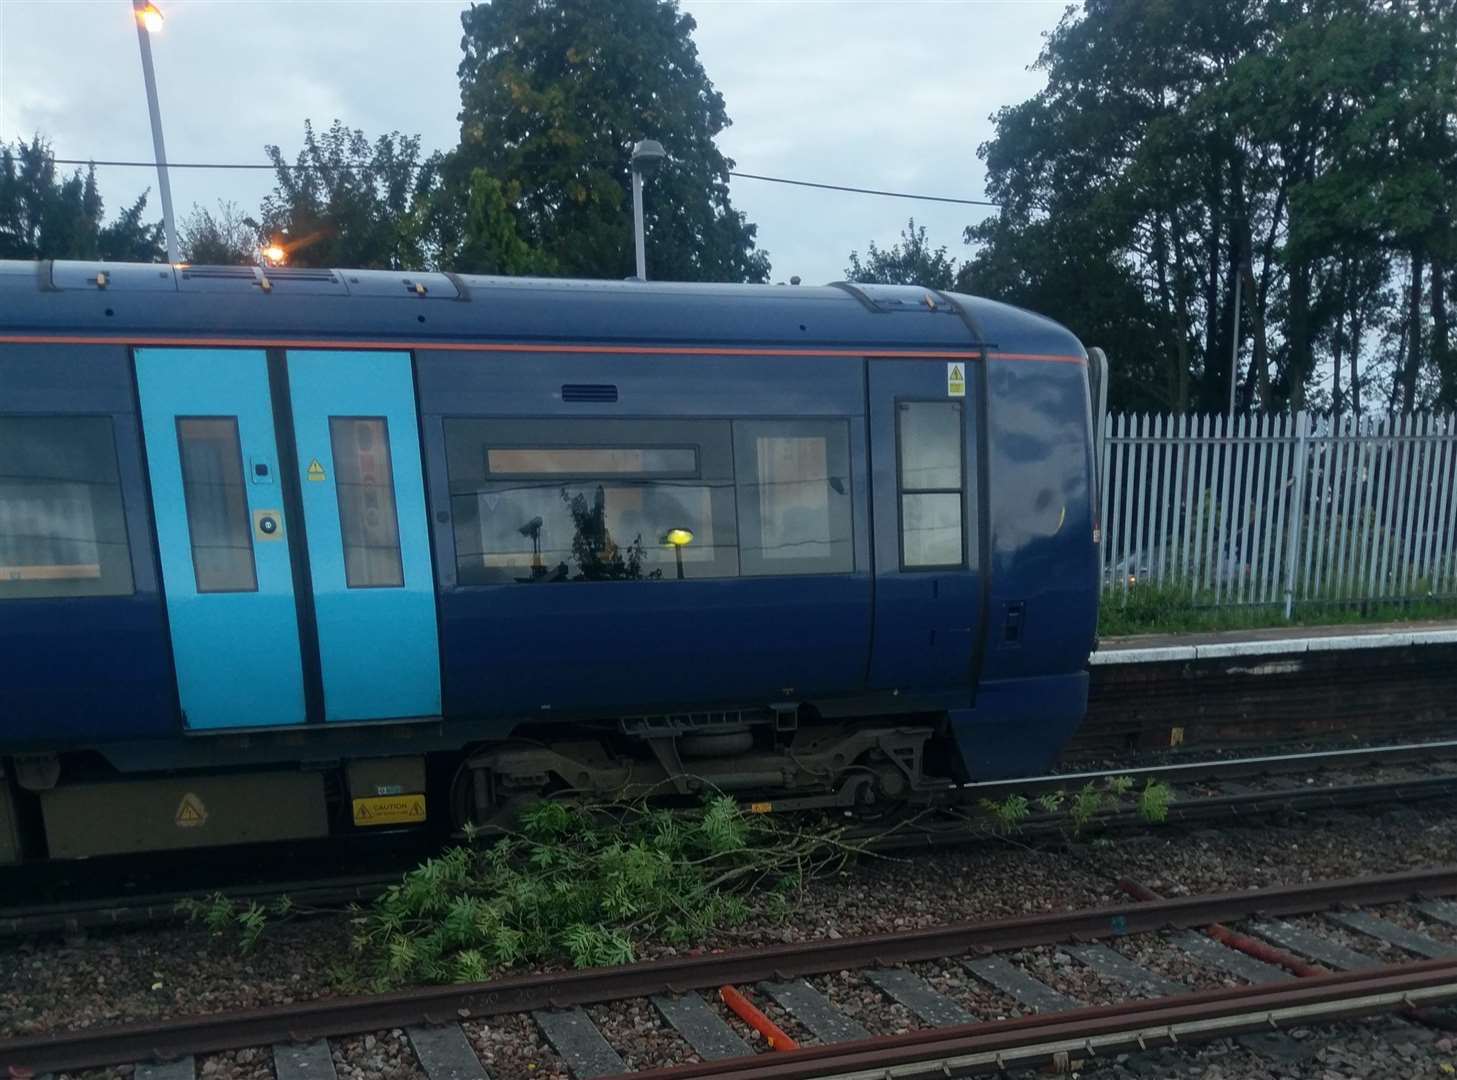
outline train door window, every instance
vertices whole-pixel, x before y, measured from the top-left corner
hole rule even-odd
[[[177,426],[184,497],[197,589],[198,593],[257,592],[257,580],[238,428],[237,417],[220,417],[177,417]]]
[[[127,595],[133,591],[133,585],[111,417],[74,417],[0,416],[0,600],[49,597]]]
[[[964,520],[964,455],[962,403],[940,401],[936,402],[898,402],[897,412],[902,567],[917,569],[960,566],[964,564],[963,524]]]
[[[404,581],[387,424],[384,417],[330,417],[329,421],[347,588],[403,587]]]
[[[831,420],[800,420],[792,421],[734,421],[741,566],[745,575],[766,575],[850,572],[853,568],[853,554],[847,422]]]
[[[460,584],[475,584],[677,579],[734,576],[738,570],[730,434],[727,422],[608,420],[463,420],[446,420],[447,459]]]

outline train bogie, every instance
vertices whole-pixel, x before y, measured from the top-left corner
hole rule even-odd
[[[1002,775],[1047,764],[1082,715],[1097,602],[1088,388],[1082,347],[1054,323],[986,301],[913,288],[801,288],[511,281],[380,272],[56,265],[0,273],[0,862],[26,853],[62,856],[497,819],[522,800],[553,792],[690,797],[714,788],[773,809],[927,803],[958,777]]]

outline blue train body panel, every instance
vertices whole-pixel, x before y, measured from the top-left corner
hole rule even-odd
[[[0,263],[0,458],[28,429],[11,420],[59,415],[110,418],[116,454],[107,476],[69,479],[46,497],[68,507],[88,491],[95,521],[124,520],[125,564],[53,538],[39,554],[0,533],[0,752],[182,738],[185,729],[297,728],[439,716],[449,723],[514,722],[802,702],[831,716],[939,712],[973,776],[1043,766],[1082,716],[1097,600],[1089,400],[1082,346],[1056,323],[1002,304],[908,287],[805,288],[515,280],[377,271],[297,273],[215,268]],[[181,436],[223,447],[235,422],[242,519],[229,518],[226,497],[189,509]],[[198,544],[224,549],[214,570],[228,588],[199,589]],[[25,523],[39,512],[0,486]],[[190,482],[227,486],[212,451],[212,473]]]

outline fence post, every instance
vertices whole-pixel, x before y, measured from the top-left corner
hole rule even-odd
[[[1296,449],[1294,474],[1293,503],[1288,521],[1287,546],[1284,591],[1284,617],[1288,621],[1292,618],[1295,578],[1298,562],[1300,527],[1303,515],[1305,476],[1307,465],[1307,440],[1309,429],[1309,413],[1302,411],[1296,415]]]

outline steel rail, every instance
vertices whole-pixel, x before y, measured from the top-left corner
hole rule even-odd
[[[1325,787],[1303,786],[1181,800],[1168,805],[1166,823],[1193,824],[1219,819],[1263,816],[1273,813],[1358,806],[1390,800],[1403,802],[1457,796],[1457,774]],[[908,821],[896,832],[869,833],[848,832],[845,839],[861,843],[874,852],[963,844],[995,835],[989,821]],[[1064,834],[1069,813],[1061,811],[1030,813],[1018,826],[1018,835],[1025,838],[1048,834]],[[1090,822],[1101,829],[1148,825],[1133,808],[1095,813]]]
[[[1457,739],[1301,753],[1231,758],[1146,766],[1047,774],[1019,779],[972,782],[960,785],[956,790],[978,798],[989,798],[1001,793],[1024,793],[1052,788],[1061,788],[1125,776],[1137,779],[1162,779],[1177,782],[1192,782],[1298,772],[1303,766],[1318,769],[1355,767],[1457,756]]]
[[[811,1048],[780,1054],[764,1054],[643,1071],[601,1080],[718,1080],[943,1080],[947,1077],[1030,1067],[1045,1063],[1066,1064],[1073,1059],[1221,1037],[1289,1024],[1318,1022],[1457,1000],[1457,959],[1448,958],[1301,979],[1295,983],[1270,983],[957,1026]]]
[[[519,976],[477,984],[426,987],[367,997],[316,1000],[241,1012],[62,1032],[0,1041],[0,1065],[22,1066],[39,1072],[86,1068],[336,1036],[413,1025],[451,1023],[465,1017],[481,1017],[816,974],[850,968],[948,958],[967,953],[1028,947],[1079,938],[1088,940],[1236,920],[1257,914],[1266,917],[1307,913],[1340,904],[1364,905],[1401,902],[1415,896],[1457,896],[1457,865],[1419,871],[1218,895],[1187,897],[977,923],[961,923],[875,936],[826,940],[577,971]]]
[[[177,905],[189,900],[204,902],[215,892],[222,892],[231,900],[261,900],[286,895],[295,903],[329,906],[370,899],[400,880],[400,872],[388,874],[344,876],[336,879],[310,879],[306,881],[268,883],[203,891],[179,891],[154,893],[122,898],[111,898],[0,908],[0,938],[51,932],[73,932],[81,929],[101,927],[126,927],[185,919],[186,915]]]

